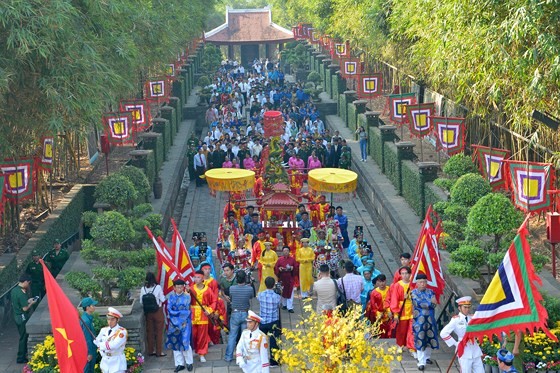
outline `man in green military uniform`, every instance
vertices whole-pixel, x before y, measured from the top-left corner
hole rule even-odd
[[[340,162],[339,164],[341,169],[350,169],[352,161],[352,158],[350,149],[347,145],[342,148],[342,153],[340,158]]]
[[[69,253],[64,249],[62,249],[60,241],[57,238],[54,243],[54,248],[49,252],[45,258],[45,260],[50,266],[50,270],[53,276],[53,277],[57,278],[56,277],[62,268],[69,257]]]
[[[94,373],[94,370],[97,358],[97,347],[94,342],[96,336],[94,335],[93,314],[95,311],[95,306],[98,302],[89,297],[85,297],[87,298],[83,298],[80,304],[84,311],[81,316],[81,326],[85,337],[88,350],[87,363],[84,369],[84,373]]]
[[[25,273],[20,276],[18,285],[10,292],[14,318],[19,334],[19,343],[16,363],[21,364],[28,363],[27,354],[27,347],[28,335],[26,329],[26,324],[29,319],[32,307],[37,302],[37,298],[30,298],[30,291],[31,277]]]
[[[42,265],[39,261],[41,257],[38,250],[33,250],[32,255],[32,260],[27,266],[25,271],[31,278],[31,294],[33,297],[38,296],[41,298],[45,295],[45,289],[43,269]]]
[[[195,170],[194,167],[194,157],[197,153],[197,149],[199,141],[196,137],[194,132],[193,132],[187,142],[188,146],[187,152],[188,164],[189,178],[190,180],[194,180],[196,176]]]

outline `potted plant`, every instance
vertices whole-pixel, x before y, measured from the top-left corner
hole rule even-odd
[[[295,72],[296,80],[301,81],[305,80],[306,76],[306,68],[308,60],[305,46],[303,44],[296,42],[287,43],[286,48],[281,53],[281,57],[283,64],[289,64],[292,74]]]
[[[320,102],[319,94],[323,91],[322,86],[319,85],[322,79],[319,73],[315,71],[311,71],[308,75],[307,77],[307,81],[306,86],[310,84],[312,84],[312,89],[310,94],[314,101],[319,102]]]
[[[198,79],[197,84],[201,89],[199,93],[200,99],[201,99],[199,103],[199,104],[204,105],[205,105],[209,104],[210,98],[212,94],[212,89],[211,91],[210,84],[211,84],[210,79],[206,76],[203,75]]]

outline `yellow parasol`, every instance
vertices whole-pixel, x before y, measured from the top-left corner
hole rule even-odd
[[[357,181],[358,175],[352,171],[344,169],[332,168],[317,168],[308,172],[308,185],[310,189],[320,192],[327,193],[350,193],[355,191],[357,187]]]
[[[255,172],[250,170],[231,168],[215,168],[217,169],[212,169],[205,172],[205,177],[208,183],[209,188],[214,191],[218,191],[239,192],[248,190],[253,188],[255,181]]]

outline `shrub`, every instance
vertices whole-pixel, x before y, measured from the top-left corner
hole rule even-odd
[[[201,75],[203,76],[200,76],[197,82],[197,85],[202,88],[204,88],[210,85],[211,84],[210,80],[207,76]]]
[[[470,157],[463,154],[464,153],[458,153],[460,154],[453,155],[446,163],[443,168],[443,172],[450,177],[456,179],[466,174],[471,173],[477,173],[478,171],[475,165]]]
[[[444,215],[445,219],[452,220],[460,224],[466,223],[469,212],[469,208],[462,205],[451,203],[447,205],[444,211]]]
[[[520,225],[522,217],[507,197],[500,193],[490,193],[479,199],[470,211],[467,219],[469,229],[478,234],[483,235],[488,235],[493,236],[494,240],[493,251],[496,252],[500,249],[500,240],[503,235],[515,229]]]
[[[307,79],[307,81],[310,82],[314,83],[314,85],[315,85],[321,81],[321,76],[318,72],[314,71],[312,71],[308,74]]]
[[[476,279],[480,278],[479,268],[485,264],[487,259],[487,253],[482,249],[478,247],[469,245],[461,245],[458,249],[451,253],[452,262],[449,264],[448,269],[451,274],[465,278]]]
[[[100,215],[91,229],[90,233],[93,239],[104,245],[116,247],[121,246],[126,242],[131,240],[134,236],[134,232],[132,224],[125,216],[118,212],[114,211],[109,211]]]
[[[557,297],[552,297],[545,293],[543,293],[543,307],[547,310],[548,314],[548,327],[553,328],[557,327],[557,323],[560,322],[560,299],[556,298]]]
[[[445,201],[439,201],[434,204],[433,205],[433,209],[439,216],[443,218],[444,213],[445,209],[449,204],[449,202]]]
[[[439,178],[434,181],[434,185],[435,185],[447,191],[449,191],[452,187],[456,181],[455,179],[441,178]]]
[[[451,201],[469,207],[473,206],[480,198],[491,192],[491,187],[488,181],[479,174],[469,173],[460,177],[451,189]]]
[[[442,225],[443,231],[451,237],[455,238],[457,240],[463,240],[464,238],[463,226],[456,222],[451,220],[444,220],[443,222],[442,220]]]
[[[131,181],[139,195],[141,197],[145,200],[148,196],[151,191],[151,187],[147,177],[143,171],[139,167],[125,165],[119,170],[118,174],[123,175]]]
[[[448,235],[442,235],[439,240],[439,244],[445,248],[450,253],[455,251],[460,245],[460,241],[455,238]]]
[[[126,210],[131,203],[139,196],[133,184],[127,177],[119,174],[112,174],[100,182],[96,188],[94,195],[97,202],[102,202],[107,203],[120,210]]]

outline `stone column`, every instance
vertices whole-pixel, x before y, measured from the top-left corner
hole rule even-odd
[[[401,141],[395,144],[397,148],[398,168],[397,170],[398,174],[398,193],[401,197],[403,194],[402,171],[403,164],[403,160],[412,160],[415,158],[414,149],[415,145],[413,142],[405,141]]]
[[[381,152],[382,158],[381,167],[382,173],[385,173],[386,169],[385,164],[385,142],[393,142],[395,138],[395,136],[396,126],[389,125],[385,125],[379,127],[381,134],[381,148],[382,146]]]
[[[427,182],[433,182],[437,178],[437,174],[440,166],[437,162],[418,162],[421,183],[420,190],[421,213],[420,216],[424,217],[426,213],[426,204],[425,191]]]
[[[365,113],[367,126],[370,127],[379,127],[380,125],[380,118],[381,112],[377,111],[366,111]]]
[[[169,121],[163,118],[156,118],[152,120],[153,124],[153,131],[157,133],[161,133],[163,137],[164,153],[164,160],[167,160],[169,155],[168,154],[171,144],[171,139],[170,126]]]

